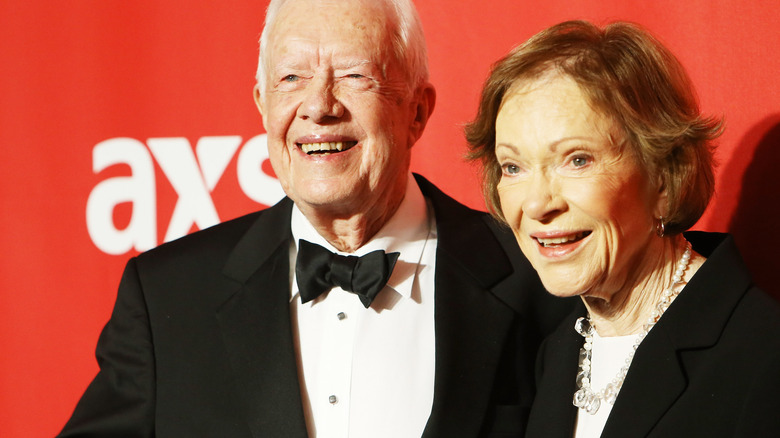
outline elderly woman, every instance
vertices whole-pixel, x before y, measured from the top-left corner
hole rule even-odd
[[[780,436],[780,306],[753,285],[731,238],[719,233],[685,232],[699,220],[713,192],[712,141],[720,132],[719,120],[701,117],[689,79],[675,57],[646,31],[628,23],[614,23],[601,29],[586,22],[565,22],[539,33],[497,63],[485,85],[477,118],[466,129],[473,156],[484,164],[485,194],[494,214],[512,229],[519,245],[552,295],[581,297],[582,305],[545,341],[537,359],[537,393],[528,427],[528,437],[663,437]]]

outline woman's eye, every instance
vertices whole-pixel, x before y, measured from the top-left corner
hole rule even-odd
[[[519,166],[518,166],[514,164],[503,164],[502,167],[503,173],[506,175],[516,175],[518,174],[520,170]]]
[[[364,76],[359,74],[351,74],[347,75],[347,78],[354,79],[360,79],[364,78]]]
[[[578,167],[583,167],[590,163],[589,157],[579,156],[577,157],[572,158],[571,162],[573,166]]]
[[[281,81],[288,82],[294,82],[298,80],[300,78],[296,75],[290,74],[291,75],[287,75],[281,79],[283,80]]]

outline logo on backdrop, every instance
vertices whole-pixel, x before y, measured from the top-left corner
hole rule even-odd
[[[171,219],[164,237],[166,242],[187,234],[194,225],[201,229],[217,224],[220,220],[210,195],[238,150],[237,175],[239,186],[248,198],[265,205],[272,205],[284,196],[278,181],[262,171],[262,162],[268,158],[266,133],[246,140],[239,152],[242,140],[240,136],[212,136],[199,138],[194,150],[187,139],[178,137],[148,139],[146,143],[130,138],[112,138],[99,143],[93,147],[93,170],[96,174],[111,166],[121,164],[129,166],[132,175],[110,177],[98,183],[90,193],[86,208],[86,221],[89,234],[94,244],[102,251],[109,254],[123,254],[131,250],[144,251],[157,246],[157,211],[154,161],[158,164],[178,196]],[[116,227],[113,218],[114,208],[121,203],[132,203],[132,213],[128,225],[121,230]]]

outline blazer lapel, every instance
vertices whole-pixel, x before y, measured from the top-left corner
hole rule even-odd
[[[634,436],[647,436],[654,426],[685,389],[687,384],[683,370],[677,358],[677,352],[664,332],[654,330],[653,336],[648,335],[637,350],[636,359],[632,364],[602,434],[603,438]]]
[[[645,339],[638,350],[602,433],[601,438],[614,438],[646,436],[663,414],[685,389],[686,384],[683,371],[677,359],[676,350],[659,323]],[[578,355],[584,339],[574,330],[574,323],[578,317],[587,314],[584,305],[580,303],[574,313],[544,342],[540,364],[538,386],[527,436],[556,438],[572,437],[576,426],[577,410],[573,405],[572,398],[576,389],[576,376],[578,372]]]
[[[455,436],[477,436],[483,423],[505,339],[514,319],[515,311],[489,291],[512,276],[512,267],[497,242],[484,220],[484,215],[464,207],[442,193],[423,178],[418,177],[418,183],[426,197],[433,203],[436,217],[438,237],[435,282],[436,366],[432,412],[422,437]]]
[[[685,351],[706,349],[716,343],[734,308],[750,283],[750,278],[731,238],[723,236],[713,245],[712,239],[704,237],[701,233],[690,232],[684,234],[697,251],[708,256],[707,260],[641,344],[605,427],[602,437],[647,436],[687,387]]]
[[[221,328],[225,346],[235,378],[235,386],[244,401],[248,423],[255,437],[272,436],[303,437],[307,435],[301,400],[289,311],[289,255],[291,202],[286,199],[275,206],[261,213],[259,218],[239,242],[225,265],[223,273],[237,282],[237,288],[228,294],[216,315]]]
[[[537,393],[533,406],[527,434],[529,437],[566,438],[573,436],[577,412],[572,402],[573,396],[576,389],[576,377],[578,370],[578,359],[579,351],[583,343],[583,339],[574,329],[574,323],[578,317],[582,316],[587,313],[584,306],[580,301],[571,316],[566,318],[562,324],[544,342],[540,350],[540,357],[537,361]]]

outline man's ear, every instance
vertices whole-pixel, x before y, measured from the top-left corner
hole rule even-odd
[[[427,122],[435,107],[436,95],[435,89],[432,84],[426,82],[418,89],[412,102],[414,117],[410,126],[410,147],[421,137],[427,124]]]
[[[256,84],[253,89],[253,97],[256,105],[261,115],[264,128],[266,123],[265,102],[262,93],[258,84]],[[266,129],[267,131],[267,126]]]

